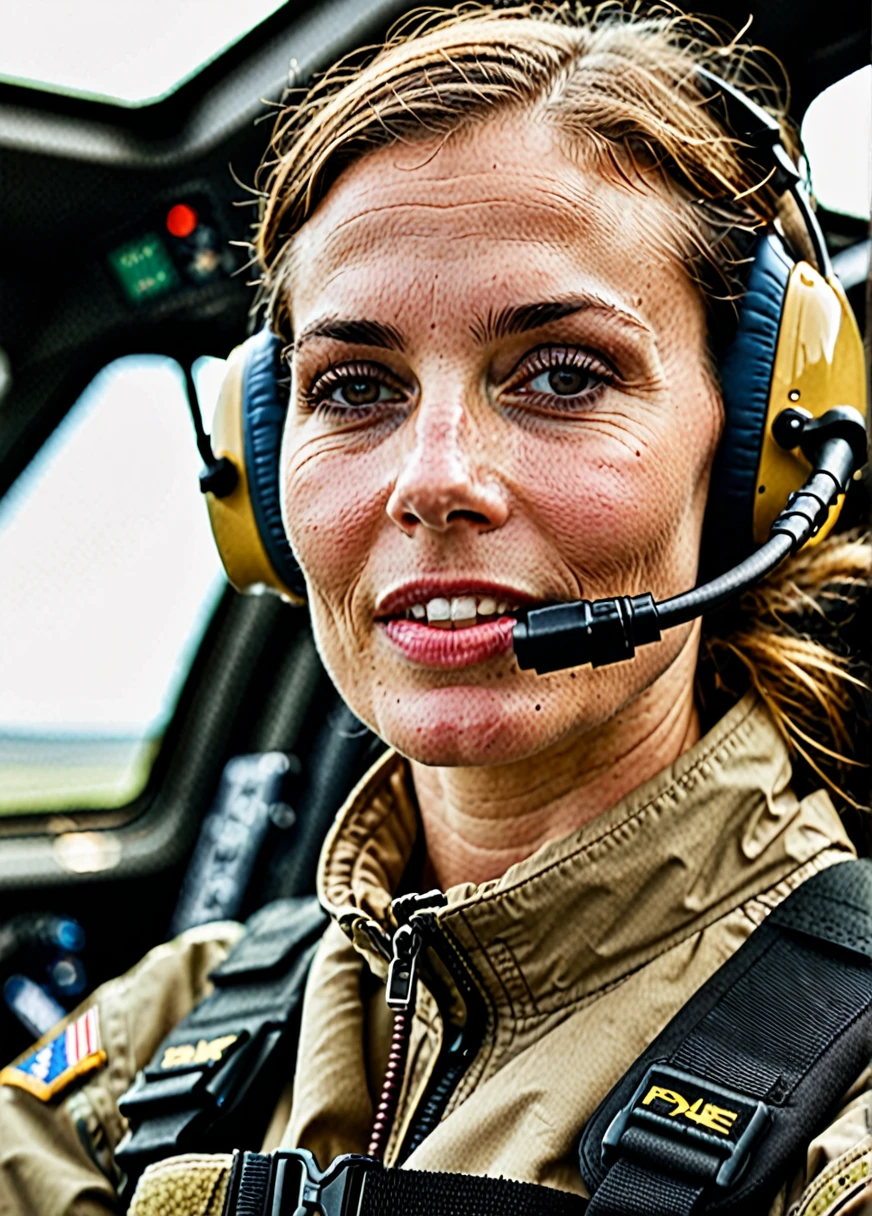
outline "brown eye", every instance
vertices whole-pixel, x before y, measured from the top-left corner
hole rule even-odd
[[[380,398],[383,385],[373,379],[358,377],[346,381],[341,390],[346,402],[351,405],[367,405],[376,403]]]
[[[312,406],[351,413],[358,411],[364,412],[370,407],[401,400],[402,390],[394,384],[389,382],[386,375],[370,373],[364,368],[347,367],[330,369],[318,379],[311,390],[303,395]]]
[[[547,396],[567,398],[585,396],[604,382],[605,377],[592,367],[566,362],[560,362],[549,369],[542,371],[528,382],[528,388],[532,393]]]
[[[588,387],[591,378],[589,372],[585,369],[565,367],[552,370],[548,375],[549,389],[557,395],[565,396],[578,394]]]

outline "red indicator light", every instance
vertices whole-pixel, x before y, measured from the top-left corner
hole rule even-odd
[[[187,204],[177,204],[170,208],[166,217],[166,229],[173,236],[177,238],[184,238],[190,235],[197,227],[199,220],[196,210]]]

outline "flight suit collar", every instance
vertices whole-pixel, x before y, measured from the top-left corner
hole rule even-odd
[[[791,791],[788,750],[766,707],[750,692],[681,758],[578,831],[545,845],[497,879],[480,885],[465,884],[450,889],[437,921],[464,950],[495,1008],[510,1011],[513,1018],[544,1016],[605,988],[734,909],[773,887],[828,848],[854,852],[827,792],[818,791],[801,800]],[[384,930],[392,931],[390,904],[413,857],[421,826],[408,766],[395,752],[388,752],[354,790],[326,842],[320,865],[319,893],[324,904],[378,973],[384,975]]]

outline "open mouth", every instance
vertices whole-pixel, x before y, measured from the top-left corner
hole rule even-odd
[[[510,652],[516,616],[533,602],[506,588],[484,586],[477,588],[454,584],[431,587],[417,583],[386,597],[377,620],[388,641],[411,662],[427,667],[458,668],[473,665]]]

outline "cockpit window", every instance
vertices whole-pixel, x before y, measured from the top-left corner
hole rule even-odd
[[[278,9],[286,0],[150,0],[146,3],[121,3],[117,0],[42,0],[35,4],[19,3],[5,6],[0,52],[0,79],[34,85],[54,91],[107,100],[130,106],[141,106],[168,94]]]
[[[179,364],[161,356],[131,356],[108,365],[95,378],[0,504],[0,570],[4,571],[0,615],[0,814],[122,807],[143,791],[186,675],[225,584],[197,483],[199,465]],[[194,369],[204,407],[216,399],[223,361],[200,359]]]
[[[810,170],[813,191],[820,204],[831,211],[864,219],[869,219],[872,202],[872,66],[866,66],[837,82],[822,92],[808,108],[802,126],[802,138]]]

